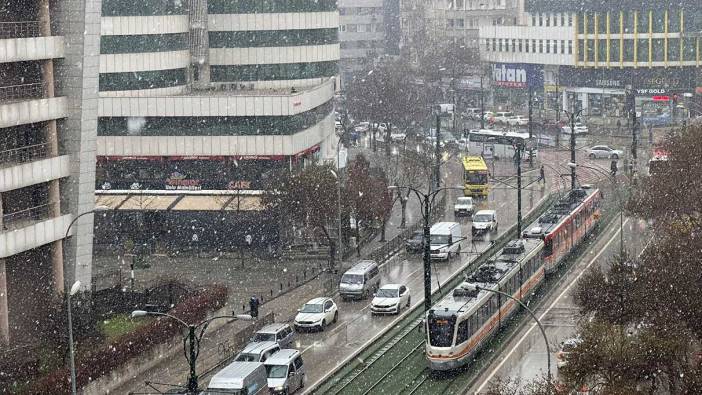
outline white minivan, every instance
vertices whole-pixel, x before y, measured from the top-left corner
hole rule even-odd
[[[459,254],[461,250],[461,240],[463,240],[461,228],[460,224],[456,222],[440,222],[433,225],[430,230],[430,255],[431,259],[439,259],[446,260],[450,259],[452,254]]]
[[[300,389],[304,388],[306,379],[304,365],[300,351],[293,349],[282,349],[269,358],[264,364],[268,377],[268,386],[271,393],[276,395],[291,394]]]
[[[344,300],[355,298],[364,299],[379,289],[380,281],[379,266],[374,260],[362,260],[342,275],[339,287],[339,292]]]
[[[203,394],[243,394],[252,395],[269,393],[266,369],[262,363],[258,362],[233,362],[218,372],[211,378],[207,387]]]

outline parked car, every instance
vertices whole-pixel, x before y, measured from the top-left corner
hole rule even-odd
[[[578,122],[574,124],[575,128],[575,133],[576,135],[589,133],[589,130],[587,126],[579,122]],[[571,125],[567,124],[561,128],[561,131],[566,134],[571,134]]]
[[[329,324],[337,323],[338,317],[338,311],[337,306],[331,298],[323,297],[318,297],[309,301],[299,310],[294,320],[294,327],[297,332],[303,329],[317,329],[324,331]]]
[[[566,340],[562,342],[560,350],[556,353],[557,367],[558,369],[565,367],[567,364],[567,359],[571,352],[581,343],[582,343],[582,339],[577,337],[575,338],[571,338]]]
[[[498,111],[500,112],[496,112],[494,116],[495,122],[506,124],[508,123],[508,119],[514,116],[514,113],[510,111]]]
[[[288,323],[274,323],[263,327],[257,331],[251,339],[251,342],[257,342],[272,341],[277,343],[282,348],[288,346],[292,343],[294,336],[294,332]]]
[[[471,197],[458,197],[454,206],[454,214],[456,217],[464,215],[472,216],[474,211],[473,198]]]
[[[613,149],[605,145],[592,146],[588,151],[588,157],[592,159],[604,158],[609,159],[618,159],[624,155],[622,150]]]
[[[486,234],[486,233],[495,232],[498,230],[498,224],[495,210],[481,210],[473,215],[472,232],[472,236],[474,237]]]
[[[411,235],[413,236],[406,240],[405,245],[406,251],[409,253],[420,253],[423,251],[424,243],[424,235],[422,230],[417,230]]]
[[[528,126],[528,118],[518,115],[510,117],[507,120],[507,124],[511,126]]]
[[[379,314],[388,313],[399,314],[402,308],[405,307],[409,308],[411,305],[410,291],[404,284],[386,284],[381,287],[374,296],[374,297],[371,303],[371,310],[372,314]]]
[[[397,142],[401,142],[405,140],[407,136],[406,133],[400,130],[393,127],[392,130],[390,137],[392,141]]]

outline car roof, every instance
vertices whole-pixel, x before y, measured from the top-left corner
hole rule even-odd
[[[363,274],[367,271],[372,267],[377,265],[376,261],[370,260],[361,260],[351,268],[344,273],[347,274]]]
[[[316,297],[318,298],[314,298],[305,303],[306,304],[322,304],[330,298],[324,297]]]
[[[255,332],[258,333],[275,333],[284,328],[290,326],[286,323],[273,323],[263,327],[257,331]]]
[[[494,214],[497,212],[494,210],[481,210],[477,212],[476,215],[487,214]]]
[[[380,289],[399,289],[404,284],[385,284],[380,287]]]
[[[276,346],[278,346],[278,342],[268,341],[264,341],[262,342],[252,342],[247,344],[241,352],[242,353],[260,353],[265,351]]]
[[[279,365],[288,364],[291,360],[300,355],[299,351],[295,349],[281,349],[269,357],[264,363],[266,365]]]
[[[209,382],[208,387],[213,388],[228,388],[233,385],[243,386],[244,378],[250,375],[257,369],[262,369],[263,364],[259,362],[233,362],[225,367],[214,375]]]

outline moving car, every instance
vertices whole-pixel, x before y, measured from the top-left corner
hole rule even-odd
[[[464,215],[468,216],[472,216],[474,212],[473,197],[458,197],[454,206],[454,216],[458,217]]]
[[[250,342],[257,342],[272,341],[277,343],[281,347],[286,347],[292,343],[294,336],[294,332],[288,323],[273,323],[262,328],[257,331],[252,338]]]
[[[506,123],[511,126],[528,126],[528,118],[518,115],[516,115],[508,118]]]
[[[497,231],[498,229],[498,224],[495,210],[481,210],[473,215],[472,232],[472,236],[474,237]]]
[[[380,284],[379,266],[374,260],[362,260],[343,274],[340,281],[339,288],[339,292],[343,299],[358,298],[363,299],[377,290]]]
[[[587,126],[579,122],[576,122],[574,126],[575,126],[575,133],[576,135],[581,134],[586,134],[590,131],[589,130]],[[561,131],[566,134],[571,134],[571,125],[567,124],[561,128]]]
[[[614,159],[618,159],[624,155],[622,150],[613,149],[605,145],[597,145],[599,146],[594,146],[588,150],[588,154],[589,158],[594,159],[599,158]]]
[[[402,284],[386,284],[381,287],[375,295],[371,303],[371,310],[372,314],[379,314],[388,313],[399,314],[403,307],[410,307],[411,303],[410,292],[406,286]]]
[[[263,364],[258,362],[233,362],[222,369],[211,378],[208,384],[206,393],[249,394],[247,395],[264,394],[268,394],[267,377],[265,368]]]
[[[423,251],[424,243],[424,235],[422,230],[418,230],[413,233],[412,237],[406,240],[405,245],[406,251],[409,253],[420,253]]]
[[[500,111],[495,113],[494,118],[495,122],[503,123],[505,124],[507,123],[509,118],[514,117],[514,113],[510,111]]]
[[[336,323],[338,319],[338,311],[337,306],[331,298],[323,297],[319,297],[309,301],[299,310],[294,320],[294,327],[297,332],[303,329],[319,329],[323,332],[329,324]]]
[[[305,386],[306,377],[304,364],[301,355],[300,351],[293,349],[282,349],[270,357],[264,364],[267,374],[267,384],[272,394],[276,395],[291,394]]]
[[[462,236],[461,227],[459,223],[455,222],[440,222],[433,225],[430,230],[430,237],[431,259],[438,259],[449,260],[452,254],[456,254],[460,253]]]

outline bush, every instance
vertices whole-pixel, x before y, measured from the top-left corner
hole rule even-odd
[[[166,317],[162,317],[138,328],[132,333],[126,334],[99,348],[77,356],[76,361],[76,383],[79,388],[121,366],[131,359],[140,355],[154,346],[168,341],[183,331],[182,326],[175,321]],[[206,317],[207,313],[223,306],[227,296],[227,289],[223,286],[216,285],[199,291],[176,306],[168,313],[188,323],[197,323]],[[36,383],[28,392],[32,393],[70,393],[70,372],[67,366],[54,371]]]

